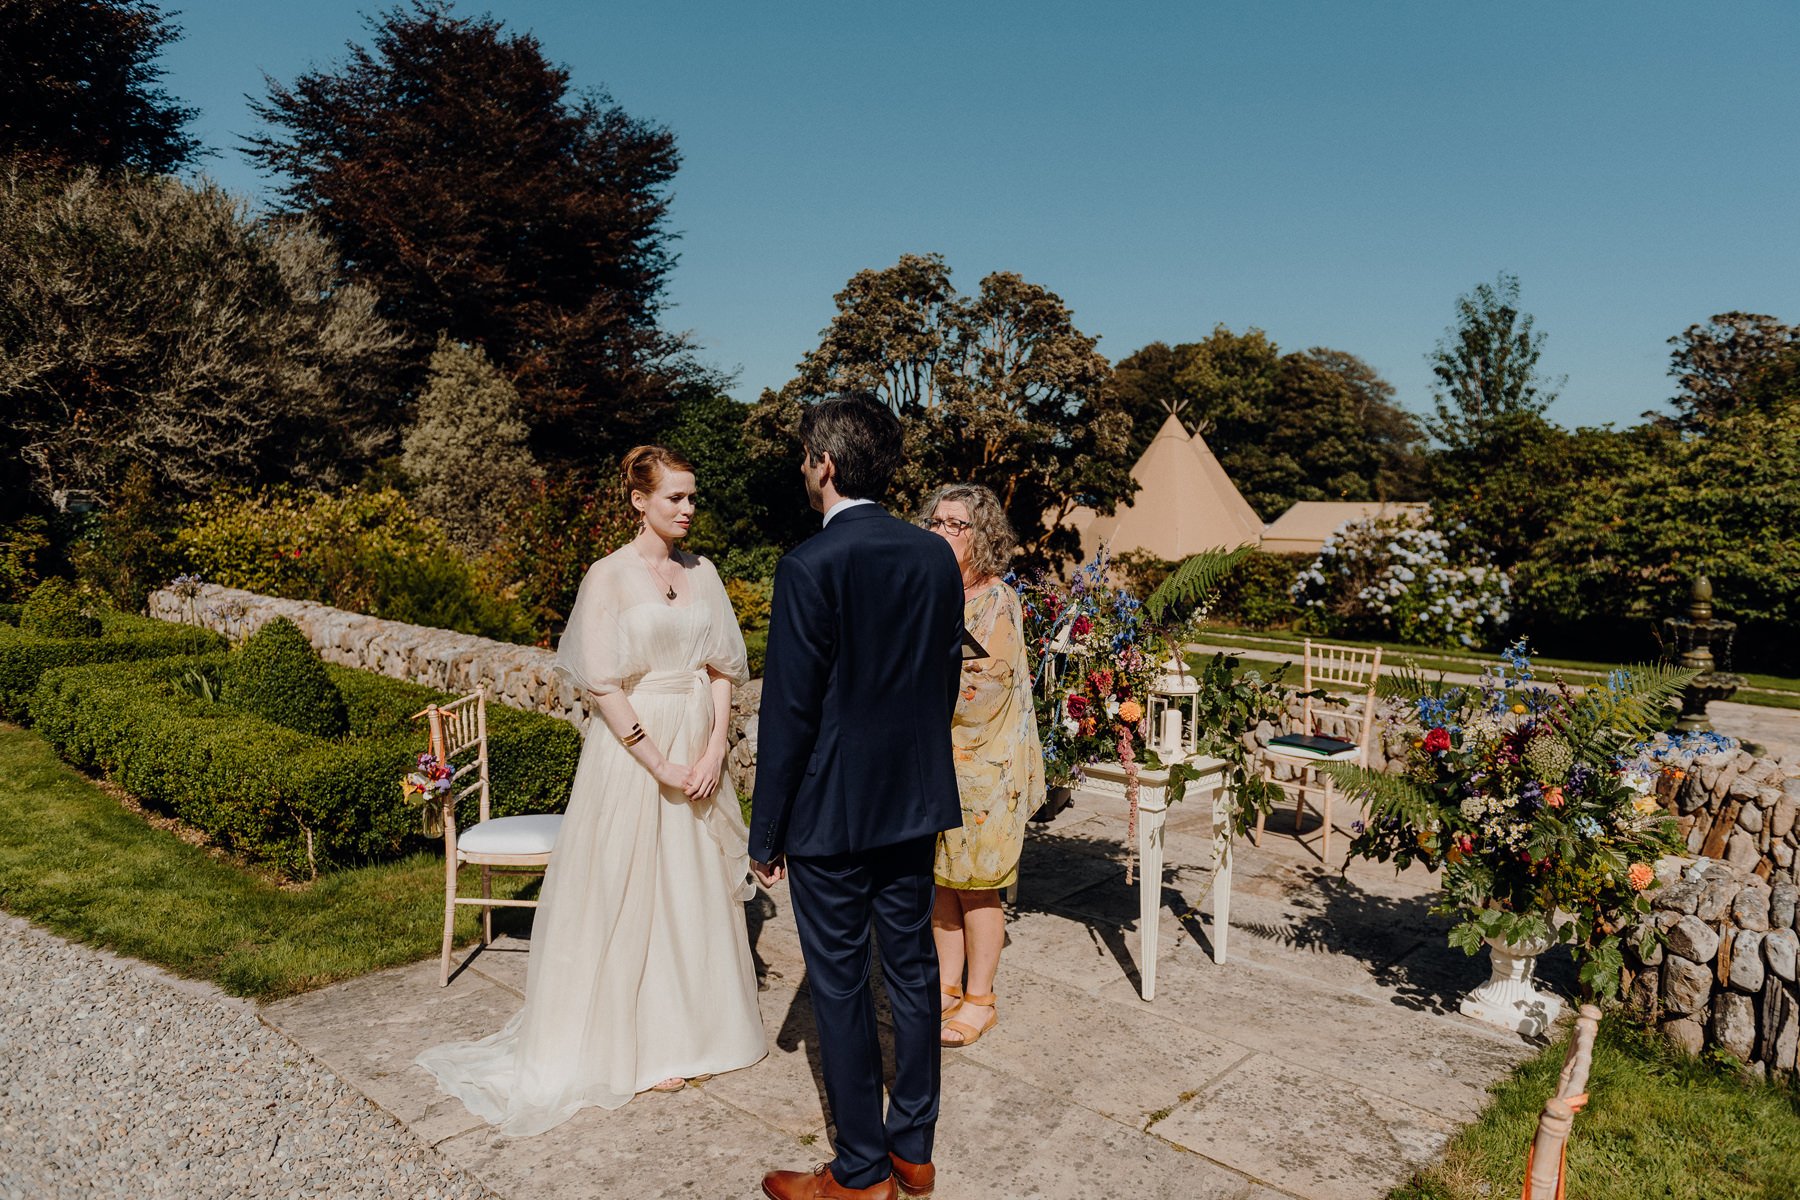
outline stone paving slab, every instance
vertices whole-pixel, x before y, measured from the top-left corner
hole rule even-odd
[[[1358,1200],[1371,1194],[1370,1185],[1392,1180],[1397,1166],[1424,1166],[1439,1152],[1456,1126],[1447,1119],[1377,1092],[1322,1076],[1271,1055],[1256,1053],[1219,1082],[1151,1128],[1157,1136],[1230,1168],[1254,1173],[1285,1190],[1317,1200]]]
[[[1363,864],[1338,872],[1273,823],[1261,849],[1237,845],[1231,962],[1212,963],[1207,840],[1193,825],[1169,835],[1157,1001],[1137,998],[1136,893],[1124,884],[1124,813],[1086,794],[1053,824],[1030,835],[999,982],[1001,1026],[966,1051],[947,1051],[937,1157],[941,1198],[1002,1196],[1070,1200],[1130,1195],[1206,1200],[1376,1200],[1439,1150],[1455,1126],[1483,1107],[1486,1086],[1535,1049],[1520,1039],[1454,1015],[1454,998],[1485,976],[1486,964],[1445,946],[1443,921],[1428,914],[1429,878]],[[499,1136],[444,1097],[410,1058],[428,1044],[497,1030],[521,1002],[529,941],[505,938],[441,990],[434,961],[383,972],[265,1007],[263,1016],[497,1193],[517,1197],[757,1197],[760,1172],[829,1157],[829,1127],[820,1094],[810,1001],[785,889],[779,887],[748,910],[771,1054],[761,1063],[670,1096],[645,1096],[614,1112],[587,1109],[553,1132],[524,1140]]]

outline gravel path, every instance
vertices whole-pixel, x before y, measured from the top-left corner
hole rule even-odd
[[[253,1006],[118,957],[64,941],[0,913],[0,1200],[103,1196],[488,1198],[493,1195],[257,1018]]]

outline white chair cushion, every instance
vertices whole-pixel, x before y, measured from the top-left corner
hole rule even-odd
[[[491,819],[460,831],[457,838],[457,848],[464,853],[518,855],[547,854],[551,852],[563,819],[561,814],[533,814]]]
[[[1271,745],[1262,749],[1261,753],[1267,757],[1295,763],[1346,762],[1357,760],[1360,750],[1353,748],[1330,755],[1322,755],[1305,750]]]

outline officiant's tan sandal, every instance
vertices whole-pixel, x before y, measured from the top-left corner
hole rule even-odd
[[[994,994],[982,994],[968,993],[963,997],[962,1006],[986,1007],[990,1009],[990,1017],[986,1024],[978,1028],[960,1020],[949,1020],[943,1023],[940,1044],[946,1047],[957,1048],[970,1046],[998,1025],[997,998]],[[950,1040],[953,1033],[957,1040]]]
[[[960,985],[951,984],[940,986],[941,998],[949,998],[949,1004],[940,1003],[940,1023],[947,1021],[961,1008],[965,1001],[963,991]]]

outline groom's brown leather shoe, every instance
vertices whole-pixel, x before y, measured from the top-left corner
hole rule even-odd
[[[935,1184],[935,1168],[930,1162],[919,1164],[909,1162],[890,1152],[890,1160],[893,1170],[893,1176],[901,1195],[909,1200],[929,1200],[933,1193]]]
[[[810,1172],[776,1171],[765,1175],[762,1185],[764,1193],[773,1200],[899,1200],[894,1177],[889,1177],[867,1188],[853,1189],[845,1187],[836,1180],[826,1163],[821,1163]]]

